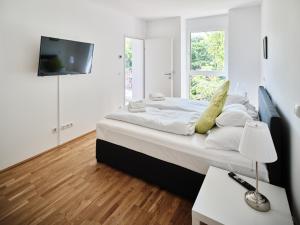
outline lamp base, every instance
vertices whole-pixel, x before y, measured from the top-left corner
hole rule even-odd
[[[245,200],[248,205],[252,208],[258,211],[262,212],[266,212],[270,210],[270,203],[268,199],[263,195],[258,192],[252,191],[247,191],[245,194]]]

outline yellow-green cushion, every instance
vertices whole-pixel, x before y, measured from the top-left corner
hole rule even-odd
[[[206,110],[203,112],[198,121],[196,125],[195,130],[197,133],[204,134],[212,128],[215,124],[215,120],[219,115],[221,113],[226,100],[227,94],[227,93],[229,89],[230,82],[229,81],[225,81],[217,90],[213,97],[212,98],[210,103]]]

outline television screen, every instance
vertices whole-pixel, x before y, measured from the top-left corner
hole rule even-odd
[[[42,36],[41,39],[39,61],[38,76],[64,75],[73,74],[87,74],[91,73],[94,44],[80,42],[60,39]]]

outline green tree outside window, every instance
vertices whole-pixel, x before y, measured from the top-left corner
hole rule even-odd
[[[199,75],[193,74],[192,78],[190,82],[190,99],[206,100],[210,100],[214,93],[217,88],[224,82],[225,78],[224,76],[209,76],[201,74],[201,71],[211,71],[222,72],[224,69],[224,40],[225,40],[223,31],[214,31],[210,32],[191,33],[191,48],[190,67],[191,71],[199,71]]]

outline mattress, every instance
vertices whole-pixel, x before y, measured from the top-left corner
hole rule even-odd
[[[255,162],[252,161],[242,156],[239,152],[215,149],[209,149],[205,147],[205,141],[206,135],[196,134],[189,136],[178,135],[160,131],[116,120],[104,119],[97,123],[96,128],[97,134],[97,138],[103,140],[116,144],[167,162],[172,163],[191,170],[204,175],[207,173],[209,166],[213,166],[238,173],[250,177],[255,177]],[[259,179],[269,183],[268,173],[266,164],[259,164]]]

